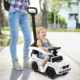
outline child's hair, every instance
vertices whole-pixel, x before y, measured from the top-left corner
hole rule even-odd
[[[38,28],[36,34],[37,32],[37,37],[39,38],[40,31],[46,28],[43,27],[40,27]]]

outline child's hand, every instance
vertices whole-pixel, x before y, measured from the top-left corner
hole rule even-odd
[[[49,48],[44,48],[44,50],[48,51]]]

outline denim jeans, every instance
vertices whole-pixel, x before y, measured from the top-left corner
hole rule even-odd
[[[29,54],[29,47],[31,43],[31,36],[30,25],[29,18],[27,13],[23,13],[19,11],[15,10],[11,8],[10,7],[9,14],[9,19],[8,19],[10,30],[10,37],[11,35],[10,40],[10,51],[12,59],[18,58],[17,57],[16,51],[17,53],[16,48],[16,47],[18,39],[19,29],[18,31],[19,25],[21,29],[24,37],[24,44],[23,53],[23,57],[27,58]]]
[[[45,57],[45,55],[43,53],[39,52],[39,58],[44,59]],[[53,55],[49,55],[48,54],[49,58],[53,57]]]

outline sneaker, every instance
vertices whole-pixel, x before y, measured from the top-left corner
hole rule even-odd
[[[12,60],[13,64],[13,69],[18,70],[23,70],[19,63],[18,64],[18,59],[14,59]]]
[[[31,65],[29,59],[31,58],[23,58],[23,62],[24,60],[23,65],[24,67],[31,68]]]
[[[45,72],[43,66],[39,66],[38,70],[43,73]]]

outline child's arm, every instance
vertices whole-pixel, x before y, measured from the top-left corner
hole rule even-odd
[[[50,47],[55,47],[52,43],[52,42],[49,41]]]
[[[53,44],[51,42],[49,43],[51,48],[57,47],[57,45]]]
[[[38,47],[44,50],[48,51],[49,48],[43,47],[42,48],[42,44],[40,40],[37,40],[37,47]]]

